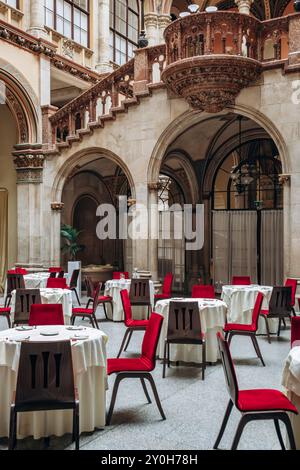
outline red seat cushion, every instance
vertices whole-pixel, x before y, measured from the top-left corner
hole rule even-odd
[[[155,300],[166,299],[170,298],[170,295],[164,294],[156,294],[155,296]]]
[[[126,321],[125,319],[125,325],[128,327],[144,327],[146,328],[148,326],[149,322],[148,320],[132,320]]]
[[[256,331],[256,328],[251,325],[247,324],[239,324],[229,323],[224,326],[224,331],[226,332],[235,330],[236,331]]]
[[[269,389],[256,389],[252,390],[244,390],[239,392],[238,401],[238,407],[241,411],[245,412],[250,411],[273,411],[278,410],[289,411],[298,414],[297,409],[283,393],[277,390]]]
[[[153,370],[153,366],[151,362],[146,358],[140,357],[142,358],[131,358],[109,359],[107,361],[107,374],[110,375],[113,373],[129,371],[147,371],[151,372]]]
[[[72,310],[72,314],[75,315],[92,315],[93,313],[93,309],[79,308],[73,308]]]
[[[112,297],[110,296],[99,296],[98,299],[99,303],[102,302],[108,302],[112,301]]]
[[[0,308],[0,314],[4,314],[6,313],[10,314],[11,310],[11,308]]]
[[[263,309],[262,309],[260,313],[260,314],[264,315],[268,315],[269,314],[269,310]]]

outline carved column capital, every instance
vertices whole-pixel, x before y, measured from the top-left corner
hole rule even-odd
[[[52,202],[51,205],[51,210],[55,212],[62,212],[62,211],[64,208],[64,203],[60,202]]]
[[[239,13],[244,14],[250,15],[250,9],[252,4],[254,0],[235,0],[235,2],[238,7]]]
[[[149,27],[157,27],[158,21],[158,15],[154,13],[149,13],[145,15],[145,24],[146,30]]]
[[[291,175],[287,174],[280,174],[279,177],[279,183],[284,186],[284,185],[288,185],[289,184],[291,179]]]
[[[148,189],[151,193],[153,190],[153,192],[157,191],[156,192],[162,189],[162,183],[160,182],[152,182],[148,184]]]
[[[29,183],[38,184],[42,183],[43,175],[43,169],[44,165],[45,157],[42,151],[42,146],[39,144],[33,145],[27,145],[19,145],[15,147],[17,149],[13,153],[14,159],[14,163],[16,167],[17,175],[17,184],[27,184]]]

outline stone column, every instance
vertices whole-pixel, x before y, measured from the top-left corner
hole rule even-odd
[[[171,19],[169,15],[160,15],[158,19],[159,31],[159,44],[165,43],[164,34],[164,32],[167,26],[171,23]]]
[[[16,150],[13,154],[15,158],[14,161],[17,173],[17,200],[18,222],[18,247],[17,264],[29,267],[39,267],[43,266],[44,254],[45,249],[44,244],[43,222],[42,218],[43,200],[43,176],[44,156],[42,152],[40,144],[22,144],[15,146]]]
[[[148,246],[149,254],[149,270],[152,274],[152,278],[154,281],[158,280],[158,249],[159,227],[159,222],[158,199],[158,192],[160,187],[161,187],[160,183],[152,183],[148,184],[149,196],[149,248]]]
[[[44,2],[40,0],[31,0],[30,3],[30,25],[28,31],[30,34],[38,38],[47,36],[47,34],[44,27],[45,26],[44,7]]]
[[[235,2],[238,7],[239,13],[243,14],[250,15],[250,9],[253,2],[253,0],[235,0]]]
[[[112,67],[110,63],[110,26],[110,0],[99,0],[98,25],[98,63],[96,66],[96,70],[100,73],[106,73],[112,71]]]
[[[154,46],[160,43],[159,36],[158,19],[158,15],[154,13],[150,13],[145,15],[145,26],[146,36],[148,40],[149,44],[149,46]]]

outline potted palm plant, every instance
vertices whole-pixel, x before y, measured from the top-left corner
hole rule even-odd
[[[72,274],[75,269],[80,269],[80,275],[79,275],[77,288],[80,297],[81,293],[81,261],[76,260],[77,254],[85,249],[84,245],[78,243],[79,236],[82,232],[73,227],[69,225],[64,224],[61,228],[61,236],[64,241],[64,243],[61,249],[63,254],[67,255],[68,259],[68,276],[70,281]]]

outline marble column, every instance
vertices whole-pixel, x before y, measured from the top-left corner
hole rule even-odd
[[[96,70],[100,73],[106,73],[112,71],[112,66],[110,63],[110,26],[110,0],[99,0],[98,19],[98,62],[96,66]]]
[[[250,15],[250,9],[253,2],[253,0],[235,0],[235,2],[238,7],[239,13],[244,14]]]
[[[158,15],[154,13],[150,13],[145,15],[145,26],[146,36],[148,40],[149,44],[149,46],[154,46],[160,43],[159,36],[158,19]]]
[[[171,17],[168,15],[160,15],[158,19],[159,31],[159,44],[165,43],[164,34],[164,32],[166,28],[171,22]]]
[[[45,37],[48,35],[47,34],[44,27],[45,26],[44,7],[44,2],[40,0],[31,0],[30,3],[30,22],[28,32],[29,33],[34,36],[39,38],[41,37]]]

